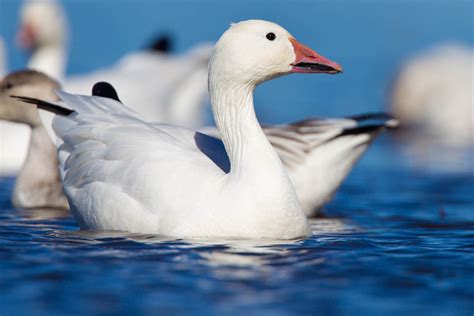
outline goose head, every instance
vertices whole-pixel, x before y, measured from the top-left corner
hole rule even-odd
[[[34,51],[42,47],[54,46],[56,47],[65,45],[67,29],[66,25],[65,15],[62,9],[55,0],[27,0],[21,10],[21,22],[17,37],[18,42],[22,48],[29,50]]]
[[[326,73],[333,74],[342,72],[342,66],[320,55],[310,48],[300,43],[286,30],[277,24],[271,22],[259,20],[249,20],[234,24],[224,33],[216,44],[215,49],[210,65],[210,75],[214,76],[216,80],[232,79],[234,81],[239,80],[244,84],[258,84],[264,81],[280,76],[292,73]]]
[[[0,120],[5,120],[29,125],[33,128],[42,124],[36,107],[32,107],[11,97],[19,95],[52,101],[56,101],[57,97],[54,92],[61,87],[59,83],[42,73],[30,70],[25,70],[11,73],[0,82]]]

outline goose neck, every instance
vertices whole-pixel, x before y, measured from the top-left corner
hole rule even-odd
[[[29,61],[28,66],[29,69],[33,69],[44,73],[49,76],[53,78],[61,81],[63,79],[65,70],[65,49],[62,45],[58,44],[51,44],[49,45],[44,45],[37,48],[33,53]]]
[[[284,170],[281,162],[278,156],[268,141],[260,126],[255,113],[253,102],[253,92],[255,88],[255,84],[230,84],[223,81],[217,82],[210,80],[210,94],[214,117],[230,161],[230,175],[234,178],[239,178],[244,177],[249,180],[249,174],[259,179],[268,179],[268,174],[276,177],[281,176],[286,180],[287,176]]]

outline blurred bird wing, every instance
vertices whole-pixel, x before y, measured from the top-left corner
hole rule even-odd
[[[264,126],[263,129],[268,139],[279,155],[283,163],[288,169],[302,164],[315,148],[337,136],[345,128],[352,127],[356,125],[355,121],[343,119],[329,120],[314,118],[283,125],[269,126]]]
[[[285,166],[290,169],[298,166],[304,163],[306,159],[322,148],[331,147],[349,148],[370,140],[383,129],[398,124],[393,118],[383,113],[376,113],[344,118],[332,118],[328,119],[320,118],[313,118],[282,125],[268,126],[264,126],[263,129],[269,140],[281,158]],[[324,152],[318,152],[318,154],[324,154]]]

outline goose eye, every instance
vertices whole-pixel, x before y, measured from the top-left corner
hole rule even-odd
[[[5,89],[11,89],[13,86],[14,85],[10,82],[7,82],[5,86]]]
[[[273,41],[276,37],[276,35],[272,32],[271,32],[267,34],[266,37],[268,40]]]

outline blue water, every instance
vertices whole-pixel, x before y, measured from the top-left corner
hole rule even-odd
[[[474,201],[472,172],[440,173],[412,169],[391,139],[386,138],[379,141],[354,171],[324,212],[332,217],[313,221],[314,233],[310,239],[280,242],[216,240],[176,240],[159,236],[112,233],[93,233],[79,231],[73,219],[37,219],[52,214],[11,210],[4,202],[0,217],[0,309],[3,315],[26,315],[33,311],[35,315],[92,315],[133,314],[152,315],[211,314],[249,315],[471,315],[474,310]],[[12,179],[3,179],[0,185],[11,189]]]
[[[355,168],[324,212],[327,217],[313,221],[313,236],[302,241],[176,240],[160,236],[81,232],[70,215],[44,211],[13,210],[9,198],[15,179],[0,177],[0,315],[179,315],[184,314],[215,315],[473,315],[474,309],[474,152],[452,153],[444,148],[421,157],[412,157],[409,145],[387,135],[378,140]],[[258,89],[255,103],[262,122],[280,122],[316,115],[343,115],[384,109],[387,91],[392,77],[402,60],[419,50],[441,41],[455,41],[473,44],[473,1],[199,1],[64,1],[71,25],[69,73],[80,73],[111,64],[128,51],[142,47],[154,34],[167,30],[176,36],[176,50],[180,52],[203,40],[215,40],[230,22],[250,18],[263,18],[276,21],[288,28],[295,36],[345,67],[345,74],[336,76],[291,76],[268,83]],[[10,69],[22,68],[27,58],[14,46],[13,35],[17,21],[18,0],[0,0],[0,33],[8,40]]]

